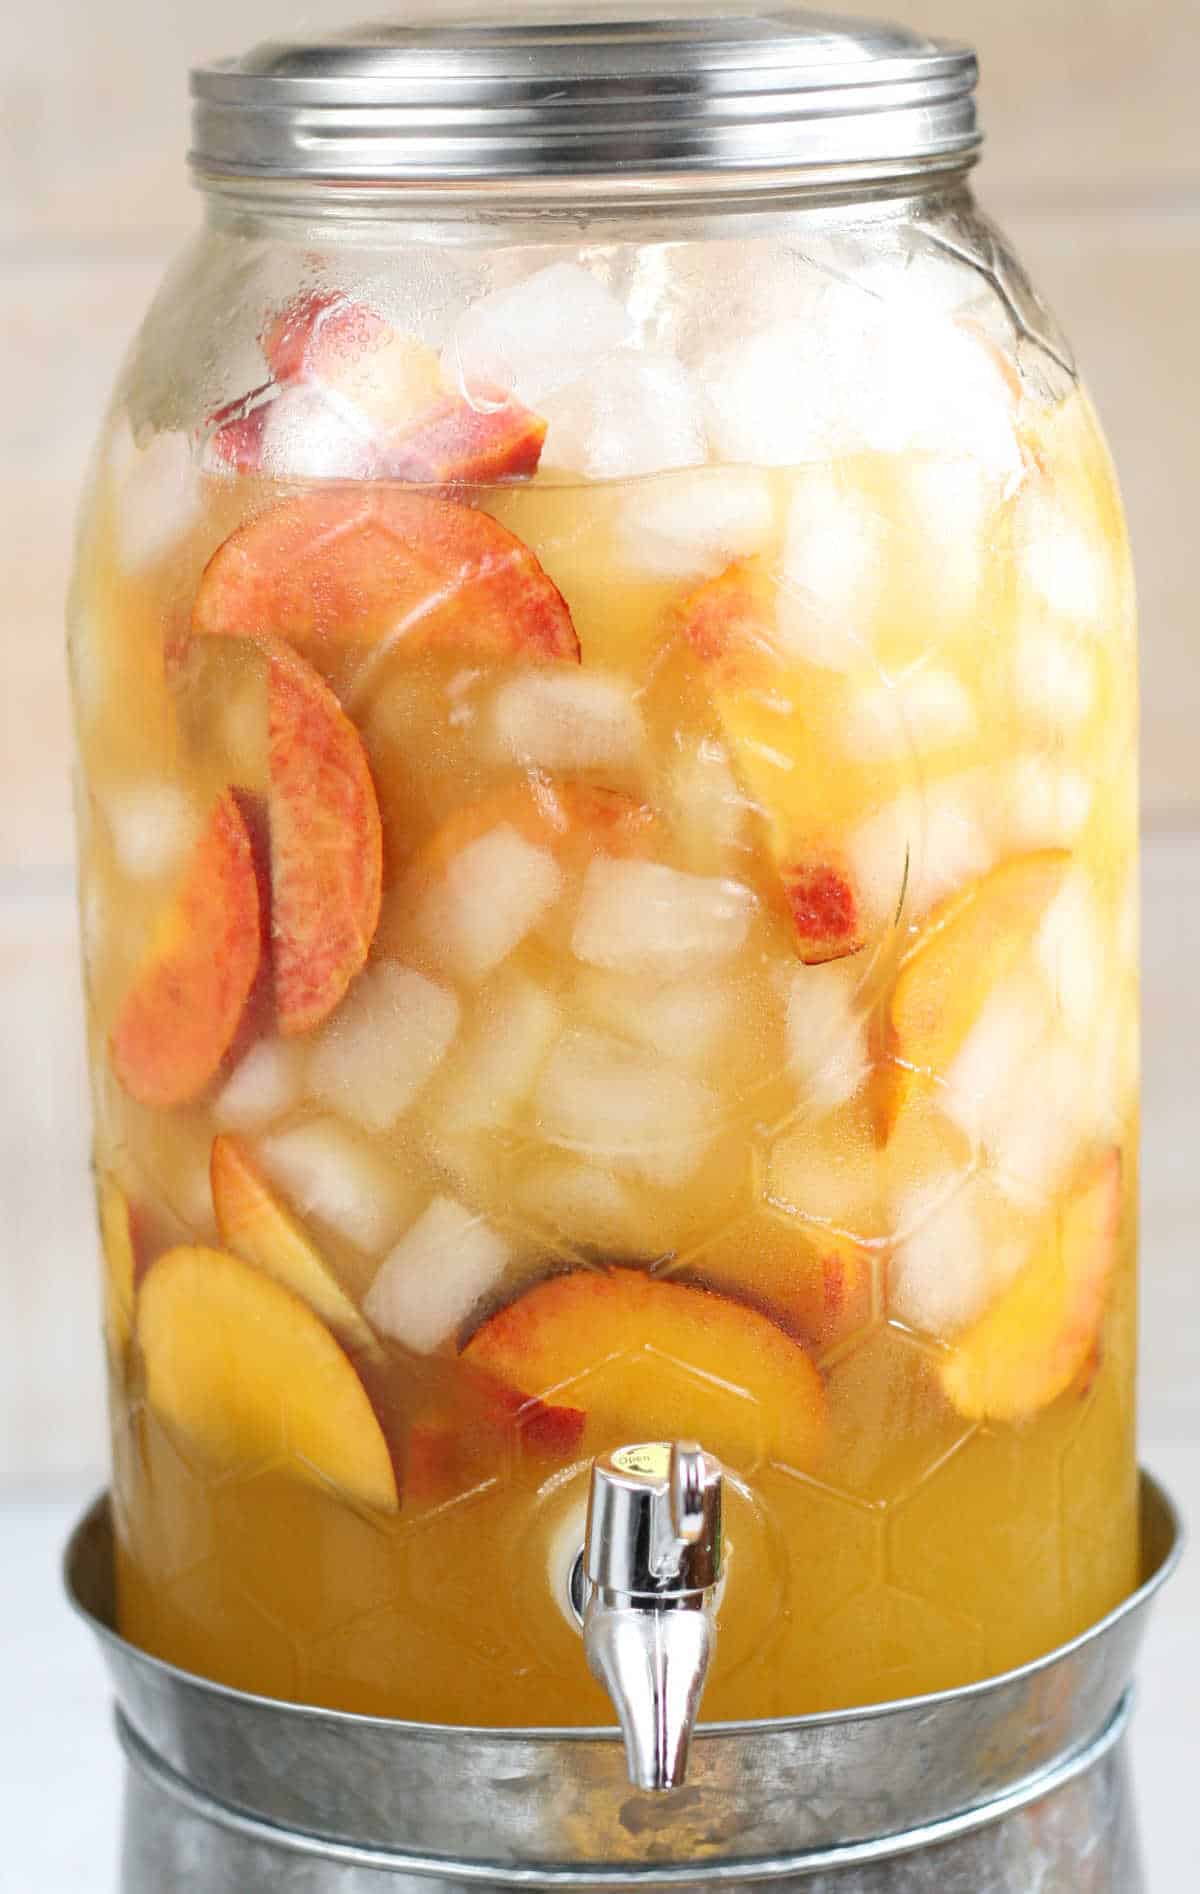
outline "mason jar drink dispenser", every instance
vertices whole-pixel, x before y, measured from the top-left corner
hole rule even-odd
[[[126,1886],[277,1887],[304,1856],[314,1887],[786,1884],[866,1888],[1028,1889],[1033,1860],[1076,1864],[1057,1885],[1131,1890],[1138,1875],[1117,1746],[1143,1582],[1169,1557],[1170,1507],[1137,1477],[1133,1420],[1137,1047],[1136,677],[1132,578],[1116,477],[1065,337],[972,196],[975,58],[963,47],[781,7],[393,24],[262,48],[194,72],[194,165],[206,224],[168,276],[120,376],[84,510],[71,608],[83,933],[113,1439],[112,1499],[76,1542],[73,1583],[107,1637],[133,1769]]]

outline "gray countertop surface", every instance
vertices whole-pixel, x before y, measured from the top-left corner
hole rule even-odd
[[[115,1894],[121,1772],[101,1661],[83,1627],[71,1617],[62,1595],[58,1570],[63,1543],[93,1491],[81,1485],[61,1488],[54,1496],[10,1496],[0,1504],[4,1596],[0,1608],[0,1664],[6,1713],[0,1720],[0,1815],[5,1833],[0,1858],[0,1894]],[[1200,1757],[1196,1709],[1200,1688],[1200,1562],[1188,1559],[1157,1605],[1141,1667],[1134,1756],[1150,1894],[1191,1894],[1200,1883],[1200,1842],[1191,1801]],[[1150,1440],[1144,1458],[1193,1517],[1200,1516],[1200,1444]]]

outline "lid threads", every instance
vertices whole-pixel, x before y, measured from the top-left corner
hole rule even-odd
[[[969,48],[865,21],[835,20],[784,5],[759,13],[600,23],[585,20],[463,26],[434,20],[423,26],[370,27],[321,42],[269,43],[241,58],[193,69],[193,167],[210,176],[463,185],[525,180],[558,185],[607,177],[681,181],[701,173],[719,185],[754,183],[755,174],[818,173],[867,167],[875,178],[971,162],[981,141],[973,98],[978,66]]]

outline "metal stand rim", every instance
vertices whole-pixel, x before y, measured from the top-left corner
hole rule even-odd
[[[132,1656],[147,1673],[185,1684],[214,1701],[235,1700],[316,1723],[402,1733],[408,1740],[442,1742],[451,1728],[456,1736],[502,1741],[621,1745],[621,1733],[615,1726],[507,1726],[445,1725],[333,1710],[300,1701],[276,1699],[237,1690],[196,1673],[187,1672],[126,1642],[115,1628],[115,1608],[108,1604],[98,1611],[95,1600],[81,1593],[76,1577],[88,1535],[111,1532],[109,1492],[102,1491],[78,1523],[62,1556],[62,1577],[70,1606],[108,1651]],[[822,1729],[889,1719],[898,1714],[987,1697],[1000,1685],[1041,1675],[1077,1652],[1097,1645],[1117,1624],[1147,1606],[1173,1574],[1184,1552],[1184,1527],[1172,1498],[1145,1468],[1140,1475],[1142,1506],[1156,1508],[1165,1540],[1137,1587],[1105,1616],[1069,1640],[1013,1669],[941,1691],[806,1715],[697,1724],[697,1745],[728,1738]]]
[[[130,1766],[199,1819],[280,1851],[350,1867],[495,1888],[596,1891],[620,1888],[686,1888],[783,1879],[876,1864],[948,1842],[991,1825],[1052,1794],[1090,1770],[1121,1742],[1130,1722],[1134,1693],[1131,1685],[1102,1729],[1087,1743],[988,1801],[913,1829],[854,1843],[764,1858],[646,1867],[522,1868],[365,1847],[279,1826],[223,1803],[188,1783],[144,1742],[120,1710],[115,1711],[116,1734]]]

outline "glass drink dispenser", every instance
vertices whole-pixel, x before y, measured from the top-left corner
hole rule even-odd
[[[246,1753],[274,1755],[291,1705],[342,1755],[368,1731],[437,1730],[450,1842],[341,1816],[335,1843],[397,1857],[319,1871],[401,1876],[410,1855],[468,1862],[473,1765],[445,1745],[559,1742],[565,1776],[596,1752],[574,1814],[480,1839],[493,1886],[519,1870],[674,1876],[867,1843],[1013,1790],[943,1760],[921,1803],[862,1814],[862,1758],[843,1767],[834,1826],[745,1845],[686,1798],[730,1796],[717,1726],[879,1737],[869,1706],[968,1705],[994,1749],[995,1691],[1040,1689],[1048,1658],[1126,1610],[1144,1572],[1133,1420],[1137,1054],[1136,666],[1132,575],[1115,475],[1067,343],[966,183],[977,149],[969,51],[866,23],[728,8],[669,19],[400,24],[258,51],[195,73],[195,165],[207,222],[168,277],[120,377],[83,515],[71,612],[83,928],[113,1439],[114,1662],[235,1717],[266,1718]],[[324,1816],[261,1805],[245,1783],[201,1786],[246,1823],[317,1832]],[[127,1707],[130,1738],[197,1790],[194,1765]],[[150,1888],[152,1845],[145,1812],[127,1847],[128,1886]],[[266,1856],[196,1887],[278,1886]],[[1028,1750],[1030,1701],[1015,1750],[1030,1781],[1062,1755]]]

